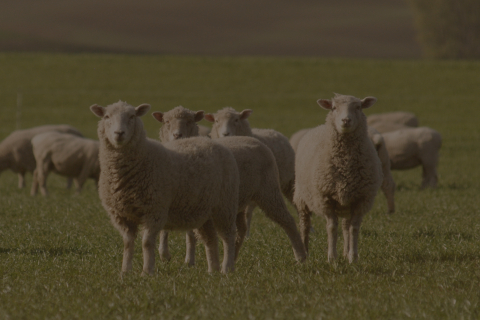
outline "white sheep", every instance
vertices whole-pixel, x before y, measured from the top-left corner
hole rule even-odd
[[[399,130],[382,134],[391,163],[391,170],[404,170],[413,168],[421,165],[423,170],[421,188],[431,187],[436,187],[438,181],[437,172],[439,153],[442,143],[442,138],[439,132],[433,129],[426,127],[420,127],[416,128],[406,128]]]
[[[98,158],[99,150],[99,142],[70,134],[54,132],[46,132],[37,135],[31,140],[36,164],[36,168],[33,175],[33,180],[31,192],[32,197],[37,194],[39,184],[42,195],[47,196],[48,192],[46,186],[46,181],[48,174],[52,171],[60,175],[72,178],[75,184],[77,193],[80,193],[84,183],[89,178],[94,179],[97,185],[100,173],[100,167]]]
[[[397,112],[393,112],[377,114],[373,114],[367,117],[367,123],[369,127],[373,127],[380,133],[384,133],[394,131],[408,127],[418,127],[419,122],[417,117],[413,113],[407,112],[399,111]]]
[[[363,216],[370,210],[373,205],[375,196],[382,182],[381,162],[367,133],[366,118],[362,110],[371,106],[377,101],[375,97],[367,97],[361,100],[352,96],[340,95],[336,94],[332,100],[318,100],[319,106],[330,111],[326,118],[326,123],[307,132],[298,145],[297,154],[295,165],[296,173],[294,201],[300,216],[300,228],[304,244],[308,252],[308,245],[310,226],[310,217],[312,213],[323,214],[327,221],[326,226],[328,237],[328,262],[337,259],[336,243],[337,239],[338,218],[343,218],[342,224],[344,239],[344,255],[351,262],[358,260],[358,241],[359,231]]]
[[[33,173],[36,167],[36,164],[32,148],[31,139],[36,135],[45,132],[53,131],[57,132],[68,133],[82,137],[84,136],[74,127],[67,125],[46,125],[28,129],[18,130],[14,131],[0,143],[0,173],[5,170],[9,169],[18,174],[18,184],[19,188],[25,188],[25,175],[27,171]],[[70,187],[70,180],[67,186]]]
[[[231,107],[227,107],[214,114],[206,114],[205,117],[206,120],[213,123],[210,135],[213,139],[230,136],[251,136],[259,140],[272,150],[275,158],[279,173],[280,181],[280,185],[282,192],[291,203],[293,199],[293,190],[295,178],[295,153],[290,144],[288,138],[279,132],[271,129],[263,129],[251,128],[247,119],[253,111],[249,109],[238,112]],[[255,205],[250,205],[247,209],[248,231],[250,228],[250,222]]]
[[[381,134],[372,127],[368,127],[368,133],[369,137],[374,145],[382,165],[383,179],[381,188],[387,200],[388,212],[392,214],[395,212],[395,204],[394,199],[395,189],[396,185],[392,176],[390,166],[390,159],[385,144],[384,140]],[[299,130],[291,136],[290,141],[292,147],[296,152],[300,141],[311,128]]]
[[[231,137],[227,139],[217,139],[216,141],[230,150],[233,154],[236,160],[240,175],[239,204],[237,218],[237,230],[236,253],[237,257],[247,231],[245,212],[247,205],[252,201],[258,205],[270,219],[279,224],[285,231],[289,237],[297,260],[302,262],[307,256],[293,218],[290,214],[282,198],[278,178],[278,171],[274,157],[270,149],[258,140],[251,137]],[[198,135],[196,128],[196,121],[200,121],[203,116],[203,111],[194,112],[182,107],[176,108],[163,114],[161,118],[159,112],[153,112],[153,117],[159,121],[164,119],[165,123],[160,130],[159,137],[162,142],[167,142],[182,138],[187,138]],[[160,234],[160,244],[159,249],[161,257],[166,260],[170,259],[167,240],[169,234],[163,230]],[[195,253],[195,239],[191,233],[187,237],[187,246],[186,263],[193,265]],[[176,114],[176,120],[167,122],[167,115]]]
[[[125,102],[120,101],[106,107],[95,105],[90,106],[91,111],[100,118],[97,131],[100,143],[99,159],[100,163],[99,195],[103,206],[108,213],[114,226],[119,230],[124,240],[124,248],[122,272],[131,271],[135,240],[139,225],[143,225],[142,247],[143,251],[143,274],[153,274],[155,260],[155,241],[160,230],[195,230],[205,244],[209,271],[219,270],[217,233],[222,240],[224,248],[224,257],[222,267],[224,273],[234,270],[236,227],[235,223],[238,204],[239,175],[235,159],[229,150],[208,138],[200,137],[178,140],[163,144],[147,138],[140,118],[150,109],[150,105],[142,104],[135,108]]]

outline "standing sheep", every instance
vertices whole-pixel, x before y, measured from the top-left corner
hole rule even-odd
[[[308,251],[308,247],[311,213],[323,214],[327,221],[326,226],[328,237],[328,261],[334,261],[337,257],[336,244],[337,240],[338,218],[343,218],[342,226],[344,238],[344,255],[351,262],[358,260],[358,239],[360,227],[364,214],[368,212],[373,205],[376,194],[382,182],[381,164],[375,149],[368,136],[367,131],[366,118],[362,110],[371,106],[377,101],[375,97],[367,97],[361,100],[352,96],[336,94],[332,100],[318,100],[319,106],[330,111],[326,118],[326,123],[311,130],[302,138],[298,147],[295,165],[296,173],[294,201],[300,216],[300,226],[304,244]]]
[[[252,201],[259,205],[269,218],[280,225],[284,229],[291,241],[296,259],[301,262],[307,257],[294,220],[288,211],[281,194],[278,178],[278,171],[274,157],[270,149],[258,140],[251,137],[231,137],[227,139],[219,139],[215,141],[231,151],[236,160],[240,175],[239,204],[237,218],[237,230],[236,253],[237,257],[247,231],[245,212],[247,205]],[[169,126],[162,126],[159,136],[162,143],[182,138],[188,138],[195,135],[196,121],[200,121],[203,116],[203,111],[194,112],[182,107],[177,107],[165,113],[163,119],[170,119],[166,116],[174,112],[177,116],[175,123],[170,121]],[[195,239],[190,232],[187,236],[187,248],[186,263],[193,265],[195,253]],[[168,249],[168,234],[165,230],[160,233],[160,244],[159,248],[160,254],[164,259],[169,260],[170,256]],[[158,120],[162,119],[159,112],[153,112],[153,117]]]
[[[423,169],[421,188],[432,187],[436,187],[438,181],[437,172],[439,153],[442,143],[442,139],[440,133],[433,129],[426,127],[420,127],[418,128],[406,128],[399,130],[382,134],[391,163],[391,170],[404,170],[413,168],[421,165]]]
[[[197,136],[207,136],[210,131],[210,128],[196,124],[204,118],[204,111],[198,111],[192,114],[191,111],[181,106],[178,106],[173,109],[164,113],[156,111],[152,114],[155,119],[163,124],[160,130],[160,140],[164,142],[174,140],[179,138]]]
[[[223,273],[234,270],[236,228],[235,224],[238,202],[239,175],[235,159],[229,150],[207,138],[201,137],[179,140],[163,144],[147,138],[140,118],[150,109],[150,105],[142,104],[135,108],[125,102],[120,101],[106,107],[95,105],[90,106],[91,111],[100,118],[97,131],[100,143],[99,159],[100,163],[99,195],[103,206],[109,215],[113,224],[123,236],[124,248],[122,272],[131,271],[135,240],[139,225],[143,225],[142,247],[143,251],[143,274],[153,274],[155,259],[155,241],[160,230],[195,230],[205,244],[209,272],[219,270],[217,233],[223,241],[224,253],[222,268]]]
[[[100,173],[100,167],[98,158],[99,150],[99,142],[89,139],[68,134],[55,132],[46,132],[35,136],[32,140],[33,151],[36,162],[31,192],[32,197],[37,194],[39,183],[42,195],[47,196],[46,180],[50,171],[73,179],[76,187],[76,192],[80,194],[83,185],[88,177],[94,179],[97,185]]]
[[[77,129],[68,125],[46,125],[27,129],[14,131],[0,143],[0,173],[7,169],[9,169],[18,174],[18,184],[19,188],[25,188],[25,173],[29,172],[33,173],[36,167],[31,141],[34,136],[41,133],[52,131],[64,133],[69,133],[80,137],[84,137]],[[70,184],[69,180],[68,187]]]
[[[372,127],[368,127],[368,134],[370,139],[374,145],[382,165],[383,179],[381,188],[387,200],[388,209],[388,213],[394,214],[395,208],[394,196],[396,184],[395,183],[392,176],[390,166],[390,160],[385,144],[384,140],[381,134]],[[293,134],[290,140],[292,147],[296,152],[301,139],[305,136],[308,131],[312,130],[311,128],[309,129],[303,129]]]
[[[367,122],[368,126],[374,128],[380,133],[384,133],[398,130],[402,129],[406,127],[418,127],[419,122],[417,117],[413,113],[407,112],[397,111],[399,112],[393,112],[378,114],[373,114],[367,117]]]
[[[249,109],[238,112],[231,107],[227,107],[214,114],[206,114],[205,119],[213,124],[210,136],[214,139],[230,136],[251,136],[259,140],[267,146],[273,152],[279,172],[280,184],[282,192],[291,203],[293,198],[295,175],[295,153],[286,137],[279,132],[271,129],[251,129],[250,125],[247,119],[253,111]],[[247,209],[248,230],[250,227],[250,222],[255,205],[250,205]]]

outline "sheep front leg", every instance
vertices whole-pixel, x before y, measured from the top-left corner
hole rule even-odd
[[[326,226],[328,238],[328,262],[334,262],[337,258],[337,254],[336,245],[338,236],[337,231],[338,233],[338,218],[333,207],[327,206],[325,214],[326,220]]]
[[[349,219],[343,219],[342,222],[342,228],[344,241],[344,245],[343,256],[346,258],[348,258],[349,251],[350,245],[350,230],[351,220]]]
[[[161,229],[157,226],[148,226],[143,233],[142,241],[143,261],[144,262],[142,275],[149,275],[153,274],[155,263],[155,244],[156,238]]]
[[[134,242],[136,238],[137,232],[137,226],[131,224],[127,224],[119,227],[120,231],[121,229],[124,244],[124,248],[122,266],[122,273],[124,274],[132,270],[132,263],[134,252]]]
[[[246,237],[248,238],[250,235],[251,222],[253,214],[254,208],[255,210],[256,205],[254,202],[250,202],[247,206],[245,210],[245,215],[246,219],[247,229]]]
[[[37,169],[35,169],[33,173],[33,178],[32,182],[31,193],[30,191],[31,196],[35,196],[37,194],[38,190],[38,186],[39,186],[38,182],[38,178]]]
[[[218,253],[218,241],[216,232],[212,220],[207,220],[200,228],[195,230],[198,235],[205,246],[206,253],[208,266],[208,272],[219,271],[220,267]]]
[[[23,189],[21,188],[25,188],[25,172],[19,172],[18,175],[18,188]]]
[[[244,210],[243,212],[239,212],[237,215],[236,221],[237,233],[235,244],[235,260],[238,258],[239,252],[244,240],[247,230],[246,212]]]
[[[349,231],[349,251],[348,258],[350,263],[352,263],[358,260],[358,242],[360,226],[363,218],[363,214],[357,213],[354,212],[352,217],[351,220]]]
[[[194,266],[195,264],[195,252],[196,240],[195,235],[193,231],[188,231],[186,234],[186,252],[185,263],[189,265],[190,266]]]
[[[46,185],[46,181],[49,171],[48,172],[49,168],[48,169],[49,164],[47,163],[43,163],[42,165],[38,166],[37,167],[38,173],[37,171],[38,182],[40,186],[40,190],[43,196],[48,196],[48,191]]]
[[[306,252],[308,253],[309,247],[309,233],[311,229],[311,213],[306,207],[302,207],[302,208],[297,209],[299,215],[299,219],[300,235]]]
[[[164,230],[163,229],[160,233],[159,250],[159,252],[161,260],[166,261],[170,261],[171,257],[168,246],[168,232]]]

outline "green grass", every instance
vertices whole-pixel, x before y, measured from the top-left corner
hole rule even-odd
[[[437,129],[443,136],[439,174],[439,188],[420,191],[420,169],[394,173],[398,188],[396,195],[397,214],[388,216],[384,196],[379,194],[374,207],[363,221],[359,248],[361,261],[351,266],[341,258],[336,265],[326,263],[326,234],[322,216],[312,219],[316,230],[312,236],[308,261],[301,265],[296,264],[288,241],[283,232],[259,211],[254,216],[251,238],[246,241],[233,275],[208,274],[203,246],[197,246],[197,267],[184,267],[184,234],[172,234],[170,247],[173,258],[169,264],[157,260],[155,276],[141,278],[141,249],[137,242],[133,273],[123,279],[119,277],[122,255],[122,241],[102,208],[93,183],[88,182],[83,193],[77,197],[63,187],[66,179],[53,175],[49,179],[50,198],[30,197],[29,190],[16,189],[16,175],[5,171],[0,178],[0,319],[50,319],[54,318],[157,319],[272,319],[276,318],[337,319],[406,319],[410,318],[445,319],[476,319],[480,317],[480,171],[476,160],[480,157],[479,141],[480,62],[391,61],[275,58],[223,58],[97,55],[0,54],[0,140],[15,129],[17,92],[23,97],[19,124],[23,128],[50,123],[68,123],[77,127],[89,137],[95,138],[97,118],[87,109],[92,103],[106,105],[121,99],[135,105],[145,102],[152,104],[152,110],[166,111],[180,104],[191,109],[213,112],[227,105],[240,109],[252,108],[251,126],[274,128],[289,136],[299,129],[323,123],[326,113],[314,102],[319,98],[329,98],[335,92],[363,97],[371,94],[380,100],[367,113],[401,110],[416,112],[422,124]],[[148,114],[143,119],[149,136],[156,139],[159,125]]]

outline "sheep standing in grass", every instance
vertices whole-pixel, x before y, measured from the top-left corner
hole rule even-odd
[[[237,221],[236,257],[237,257],[247,231],[245,212],[247,205],[252,201],[261,207],[269,218],[281,226],[290,238],[296,259],[301,262],[307,257],[294,220],[288,211],[281,194],[278,178],[278,171],[274,157],[270,149],[258,140],[251,137],[231,137],[227,139],[219,139],[215,141],[231,150],[236,160],[240,175],[239,202]],[[160,130],[160,141],[166,142],[197,135],[196,124],[203,116],[203,111],[194,112],[182,107],[178,107],[163,114],[158,112],[152,114],[158,121],[167,123],[168,127],[164,124]],[[187,246],[186,263],[193,265],[195,254],[195,239],[191,231],[187,236]],[[165,230],[160,233],[160,244],[159,249],[161,257],[166,260],[171,259],[168,250],[168,234]],[[172,118],[176,114],[175,121],[167,121]]]
[[[388,209],[388,213],[394,214],[395,208],[394,196],[396,184],[395,183],[392,176],[390,166],[390,160],[385,144],[384,140],[381,134],[372,127],[368,127],[368,134],[370,139],[374,145],[382,165],[383,179],[381,188],[387,200]],[[303,129],[293,134],[290,140],[292,147],[296,152],[301,139],[305,136],[308,131],[313,130],[310,128],[308,129]]]
[[[337,257],[336,244],[337,240],[338,218],[343,218],[342,226],[344,238],[344,255],[351,262],[358,260],[358,241],[359,231],[363,216],[370,210],[382,181],[381,163],[367,132],[366,118],[362,110],[371,106],[376,102],[376,98],[368,97],[361,100],[352,96],[340,95],[336,94],[332,100],[317,100],[320,106],[330,111],[326,118],[326,123],[307,132],[298,145],[295,167],[296,173],[294,201],[300,216],[300,225],[303,241],[307,250],[310,230],[310,218],[312,213],[323,214],[327,221],[326,226],[328,237],[328,260],[333,262]]]
[[[34,136],[41,133],[53,131],[64,133],[69,133],[80,137],[84,137],[77,129],[68,125],[46,125],[27,129],[14,131],[0,143],[0,173],[5,170],[9,169],[18,174],[18,184],[19,188],[25,188],[25,175],[27,171],[33,173],[36,167],[35,157],[33,153],[31,141]],[[70,184],[69,180],[68,187]]]
[[[153,274],[155,259],[155,241],[160,230],[195,230],[205,244],[209,271],[219,270],[217,233],[223,241],[224,253],[222,272],[234,271],[236,220],[238,201],[239,175],[235,159],[229,150],[207,138],[201,137],[178,140],[163,144],[147,138],[140,118],[150,109],[150,105],[142,104],[135,108],[124,102],[120,101],[106,107],[95,105],[90,106],[91,111],[101,119],[98,125],[98,134],[100,142],[100,168],[99,193],[102,204],[108,213],[114,226],[118,229],[124,238],[123,272],[131,271],[135,240],[139,225],[143,226],[142,248],[143,252],[143,274]]]
[[[399,130],[408,127],[418,127],[419,122],[417,117],[413,113],[407,112],[403,112],[399,111],[397,112],[393,112],[378,114],[373,114],[367,117],[367,122],[368,126],[374,128],[380,133],[384,133]]]
[[[271,129],[251,129],[250,125],[247,119],[253,111],[249,109],[244,110],[240,112],[235,111],[233,108],[227,107],[214,114],[206,114],[205,119],[213,124],[210,136],[214,139],[230,136],[252,136],[260,141],[270,148],[274,155],[279,173],[281,191],[291,203],[293,199],[293,190],[295,178],[295,153],[286,137],[279,132]],[[247,211],[248,229],[250,229],[250,224],[252,213],[255,207],[254,205],[249,205]]]
[[[89,178],[93,178],[97,185],[100,173],[100,167],[98,158],[99,150],[99,142],[89,139],[69,134],[54,132],[46,132],[35,136],[32,140],[33,153],[36,161],[36,168],[34,172],[31,193],[32,197],[37,194],[39,184],[42,196],[47,196],[46,180],[50,171],[73,179],[76,187],[76,192],[80,193],[84,183]]]
[[[421,165],[423,170],[421,188],[431,187],[436,187],[438,181],[437,169],[440,147],[441,149],[442,139],[440,133],[433,129],[426,127],[420,127],[418,128],[406,128],[399,130],[382,134],[391,163],[391,170],[404,170],[413,168]]]

